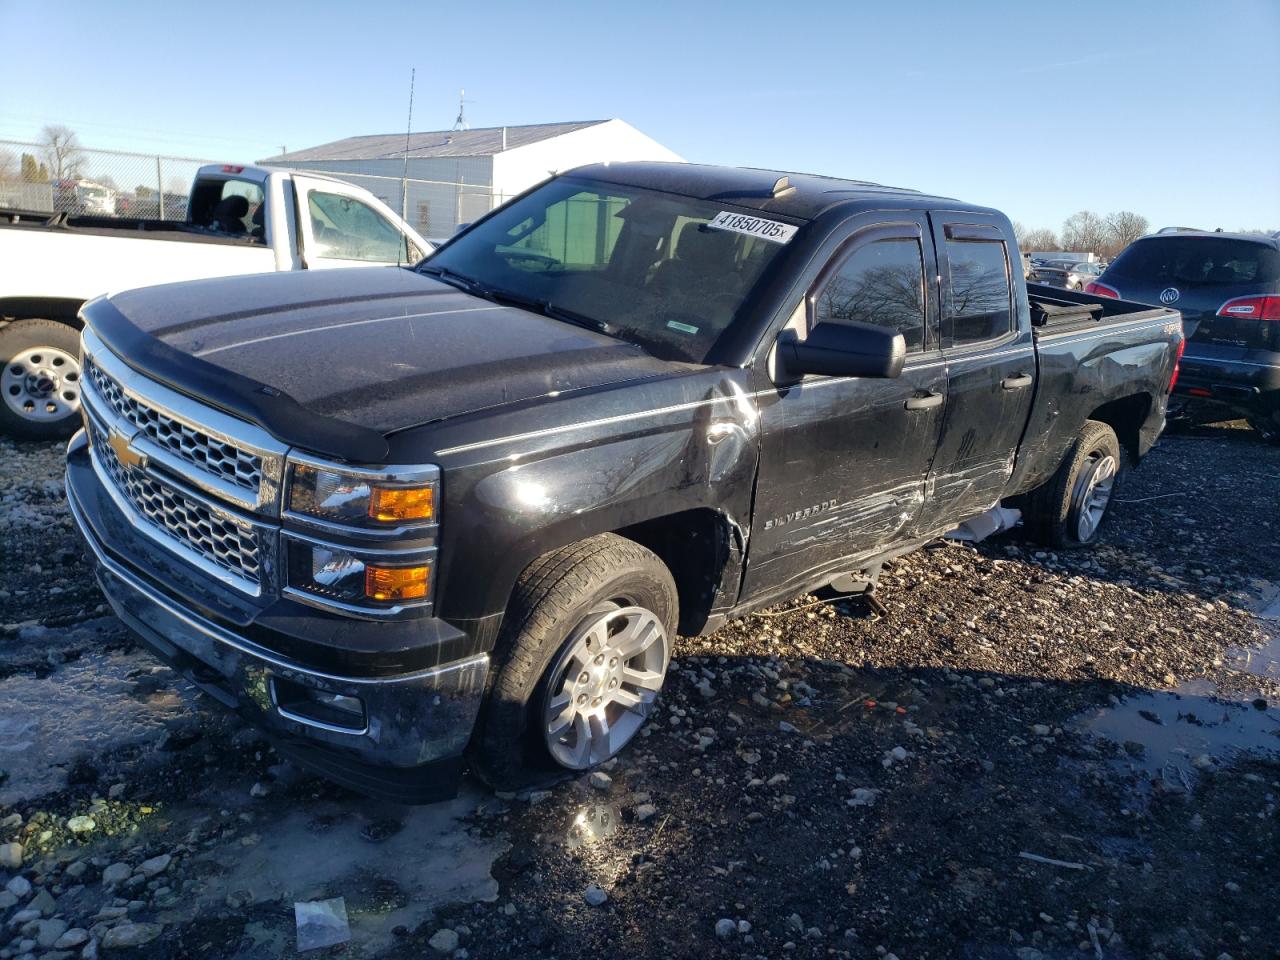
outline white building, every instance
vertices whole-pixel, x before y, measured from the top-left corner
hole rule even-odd
[[[497,205],[551,175],[576,166],[602,161],[643,160],[682,161],[681,157],[620,119],[412,133],[408,138],[407,180],[401,185],[406,172],[406,138],[404,134],[358,136],[261,160],[265,164],[328,172],[366,188],[408,219],[423,235],[432,238],[449,237],[458,223],[470,222]]]

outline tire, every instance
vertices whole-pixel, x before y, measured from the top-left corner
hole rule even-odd
[[[1094,542],[1107,517],[1110,502],[1120,485],[1124,467],[1123,454],[1114,430],[1105,423],[1088,420],[1059,468],[1050,480],[1028,494],[1022,502],[1024,529],[1030,538],[1053,548],[1068,549],[1086,546]],[[1085,508],[1089,508],[1090,518],[1082,523]]]
[[[469,759],[474,772],[496,789],[517,789],[545,778],[556,769],[586,770],[620,751],[643,725],[665,677],[678,617],[678,592],[669,570],[657,556],[643,546],[613,534],[603,534],[551,552],[534,561],[519,577],[507,610],[490,673],[488,693],[471,740]],[[580,684],[586,701],[579,713],[575,697],[564,710],[575,718],[563,741],[552,736],[547,718],[570,684]],[[593,717],[582,722],[593,736],[606,719],[608,736],[575,762],[564,762],[578,742],[578,719],[590,711]],[[618,657],[607,657],[616,638],[633,637],[633,628],[651,638],[643,659],[620,652]],[[647,687],[642,691],[627,680],[610,689],[630,664],[636,668],[627,675],[644,676]],[[584,643],[604,661],[591,660],[583,666],[571,655],[582,652]],[[626,708],[610,698],[624,695],[642,701]],[[610,659],[618,659],[621,665],[611,672]]]
[[[0,431],[8,435],[37,440],[55,440],[68,438],[80,425],[80,347],[78,330],[66,324],[44,319],[16,320],[0,330],[0,422]]]
[[[1264,441],[1274,445],[1280,445],[1280,411],[1269,415],[1261,414],[1249,417],[1247,421],[1252,429],[1257,432]]]

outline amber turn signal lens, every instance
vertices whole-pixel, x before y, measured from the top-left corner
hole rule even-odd
[[[373,487],[370,492],[368,513],[371,518],[380,521],[412,521],[432,519],[434,514],[434,488],[428,487],[398,488]]]
[[[420,599],[426,596],[430,572],[429,565],[389,568],[367,565],[365,572],[365,593],[368,598],[380,601],[396,601]]]

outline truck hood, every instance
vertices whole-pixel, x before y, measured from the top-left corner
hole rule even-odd
[[[262,275],[182,283],[123,292],[108,301],[136,330],[182,355],[196,358],[230,375],[228,383],[249,383],[283,393],[311,415],[386,434],[411,426],[556,393],[663,375],[673,366],[644,353],[639,347],[523,309],[495,304],[408,269],[379,267]]]

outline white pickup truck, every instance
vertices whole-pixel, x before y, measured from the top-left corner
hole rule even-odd
[[[329,177],[253,166],[207,165],[197,171],[185,221],[0,211],[0,432],[31,438],[54,438],[71,434],[79,423],[79,309],[86,301],[101,294],[171,282],[288,270],[415,263],[433,248],[386,205],[364,189]]]

